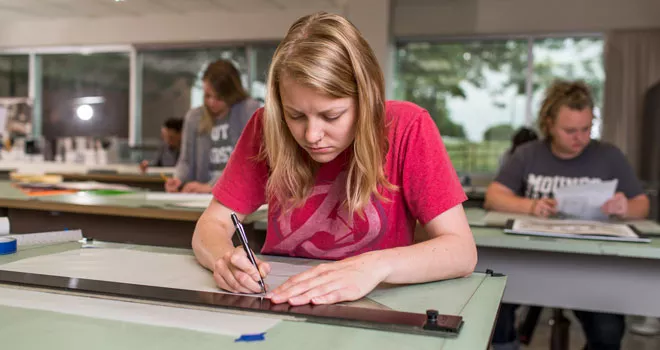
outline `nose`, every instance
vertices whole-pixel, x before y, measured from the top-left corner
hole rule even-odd
[[[322,124],[318,121],[314,120],[314,118],[310,118],[307,124],[305,132],[305,139],[309,144],[313,145],[319,143],[322,139],[324,135]]]

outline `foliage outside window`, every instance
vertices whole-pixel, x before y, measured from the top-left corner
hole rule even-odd
[[[604,75],[602,57],[603,39],[594,37],[571,38],[480,40],[442,43],[426,42],[409,42],[400,44],[397,49],[395,98],[415,102],[429,111],[440,131],[454,165],[459,173],[496,173],[501,155],[509,148],[511,136],[521,125],[535,126],[539,106],[544,91],[554,79],[583,79],[590,85],[595,95],[597,117],[601,106]],[[596,120],[593,136],[598,137],[600,129]],[[531,60],[534,74],[528,74],[528,64]],[[527,84],[531,82],[531,94],[527,93]]]

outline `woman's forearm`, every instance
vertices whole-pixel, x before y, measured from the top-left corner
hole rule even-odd
[[[213,270],[214,264],[226,253],[234,249],[231,239],[233,228],[230,224],[228,228],[226,221],[214,219],[212,215],[207,210],[199,219],[194,232],[192,242],[193,251],[199,263],[208,269]]]
[[[484,206],[485,209],[489,210],[505,212],[529,214],[532,210],[533,200],[517,196],[509,190],[500,188],[500,184],[493,183],[487,190]]]
[[[421,283],[467,276],[473,272],[477,261],[477,253],[473,240],[455,235],[444,235],[424,242],[405,247],[401,247],[370,253],[375,261],[374,265],[379,270],[374,273],[381,273],[386,277],[382,282],[398,284]]]

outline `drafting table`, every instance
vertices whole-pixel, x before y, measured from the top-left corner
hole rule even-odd
[[[23,233],[71,229],[82,229],[87,237],[105,241],[165,246],[189,248],[196,221],[204,210],[200,208],[184,208],[172,206],[170,202],[149,200],[144,192],[106,196],[77,194],[35,197],[30,197],[14,187],[7,181],[0,181],[0,216],[8,216],[11,224],[12,233]],[[265,212],[256,212],[245,220],[248,234],[251,230],[251,221],[266,216]]]
[[[10,349],[47,347],[52,350],[63,349],[188,349],[262,348],[267,349],[362,349],[366,348],[389,349],[413,348],[418,349],[487,349],[501,297],[506,283],[506,277],[497,277],[480,273],[476,273],[466,278],[408,286],[379,289],[369,294],[367,300],[395,310],[413,312],[433,308],[444,314],[462,315],[465,323],[457,337],[453,338],[406,334],[305,322],[284,320],[266,331],[265,340],[249,344],[233,342],[236,337],[194,331],[172,327],[166,327],[104,319],[100,316],[84,316],[5,305],[0,305],[0,331],[3,347]],[[81,249],[81,244],[76,242],[22,250],[15,254],[0,256],[0,265],[27,258],[72,250]],[[109,246],[145,250],[170,254],[191,254],[190,250],[158,247],[133,246],[95,242],[99,250]],[[37,293],[52,293],[47,290]]]

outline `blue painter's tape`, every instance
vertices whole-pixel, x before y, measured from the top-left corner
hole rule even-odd
[[[15,238],[9,237],[1,237],[0,235],[0,255],[4,255],[14,253],[17,251],[17,242]]]
[[[259,334],[245,334],[235,340],[235,342],[248,342],[261,341],[265,340],[265,334],[267,333],[261,333]]]

